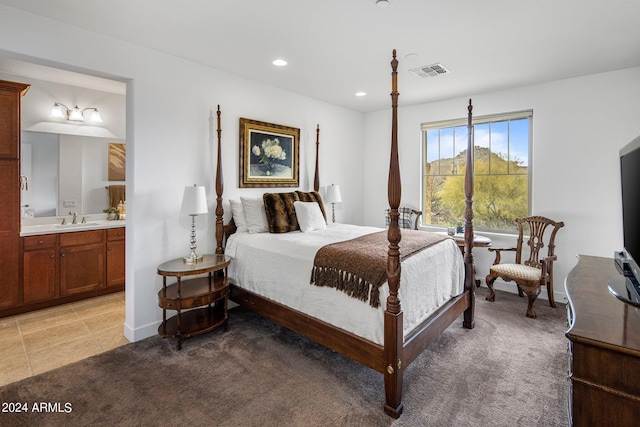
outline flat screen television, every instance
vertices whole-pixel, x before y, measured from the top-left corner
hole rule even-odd
[[[625,301],[640,306],[640,270],[639,266],[640,260],[640,138],[639,136],[620,150],[620,164],[622,199],[623,239],[624,251],[616,252],[614,257],[624,276],[612,280],[609,284],[609,289],[612,294]]]

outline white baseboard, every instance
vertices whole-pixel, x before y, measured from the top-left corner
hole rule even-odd
[[[139,328],[134,329],[130,327],[130,325],[126,323],[124,325],[124,336],[131,342],[136,342],[155,335],[158,333],[158,328],[161,322],[157,322],[155,323],[149,324]]]

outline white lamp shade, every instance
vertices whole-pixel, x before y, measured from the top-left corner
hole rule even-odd
[[[328,203],[338,203],[342,202],[340,190],[339,186],[337,185],[332,184],[326,188],[326,195],[325,202]]]
[[[93,108],[95,109],[91,109],[90,115],[88,120],[92,122],[98,123],[102,123],[103,121],[100,113],[97,109]]]
[[[65,112],[63,112],[63,107],[57,103],[54,103],[50,113],[50,117],[59,118],[65,118]]]
[[[208,214],[205,186],[195,186],[185,186],[181,209],[181,214],[192,215]]]
[[[75,121],[84,121],[84,116],[83,118],[82,112],[77,105],[72,109],[68,111],[68,120]]]

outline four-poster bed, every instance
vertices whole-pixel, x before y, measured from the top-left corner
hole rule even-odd
[[[230,274],[231,289],[230,299],[240,305],[253,311],[383,374],[385,387],[385,412],[396,419],[403,411],[402,399],[403,373],[413,360],[457,318],[463,313],[463,327],[474,328],[474,314],[473,241],[472,206],[473,186],[471,137],[467,151],[467,165],[465,177],[466,210],[465,215],[465,249],[464,264],[452,265],[460,261],[460,251],[451,239],[444,239],[443,244],[437,243],[405,261],[400,262],[403,249],[402,234],[408,233],[427,234],[419,231],[400,231],[398,209],[401,198],[401,189],[397,134],[397,62],[395,49],[392,62],[392,127],[388,193],[391,223],[386,234],[388,241],[386,252],[386,286],[380,296],[382,307],[376,311],[366,303],[358,302],[380,319],[380,339],[352,332],[300,309],[292,308],[286,304],[257,292],[250,286],[246,287],[243,278],[249,277],[238,268],[239,279]],[[457,267],[459,271],[458,289],[450,289],[446,285],[440,298],[442,303],[408,330],[404,326],[404,315],[400,299],[401,266],[424,264],[423,259],[450,243],[455,257],[447,258],[451,264],[450,271],[432,271],[438,280],[449,275],[455,288]],[[218,120],[218,148],[216,182],[217,203],[216,212],[216,253],[225,253],[223,244],[226,237],[229,251],[234,251],[238,235],[231,236],[237,229],[233,219],[224,226],[222,202],[223,184],[221,162],[220,128]],[[314,182],[314,193],[295,192],[293,196],[299,200],[313,201],[320,187],[318,170],[319,126],[316,133],[316,158]],[[417,288],[429,288],[433,285],[425,279],[420,281],[423,286],[409,286],[403,277],[403,298],[410,303],[412,298],[406,297]],[[290,242],[294,236],[292,232],[273,235]],[[431,277],[429,271],[417,270],[420,278]],[[306,287],[320,289],[312,292],[325,292],[325,288],[312,286],[307,279]],[[472,107],[470,100],[468,110],[470,127]],[[265,256],[273,262],[278,259],[265,252]],[[253,251],[263,250],[264,245]],[[358,236],[366,232],[356,231]]]

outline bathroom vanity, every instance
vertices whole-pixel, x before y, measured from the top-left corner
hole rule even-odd
[[[17,301],[13,305],[0,308],[0,317],[6,316],[105,294],[124,290],[125,280],[125,221],[92,220],[86,223],[54,223],[22,225],[20,236],[20,276]]]

